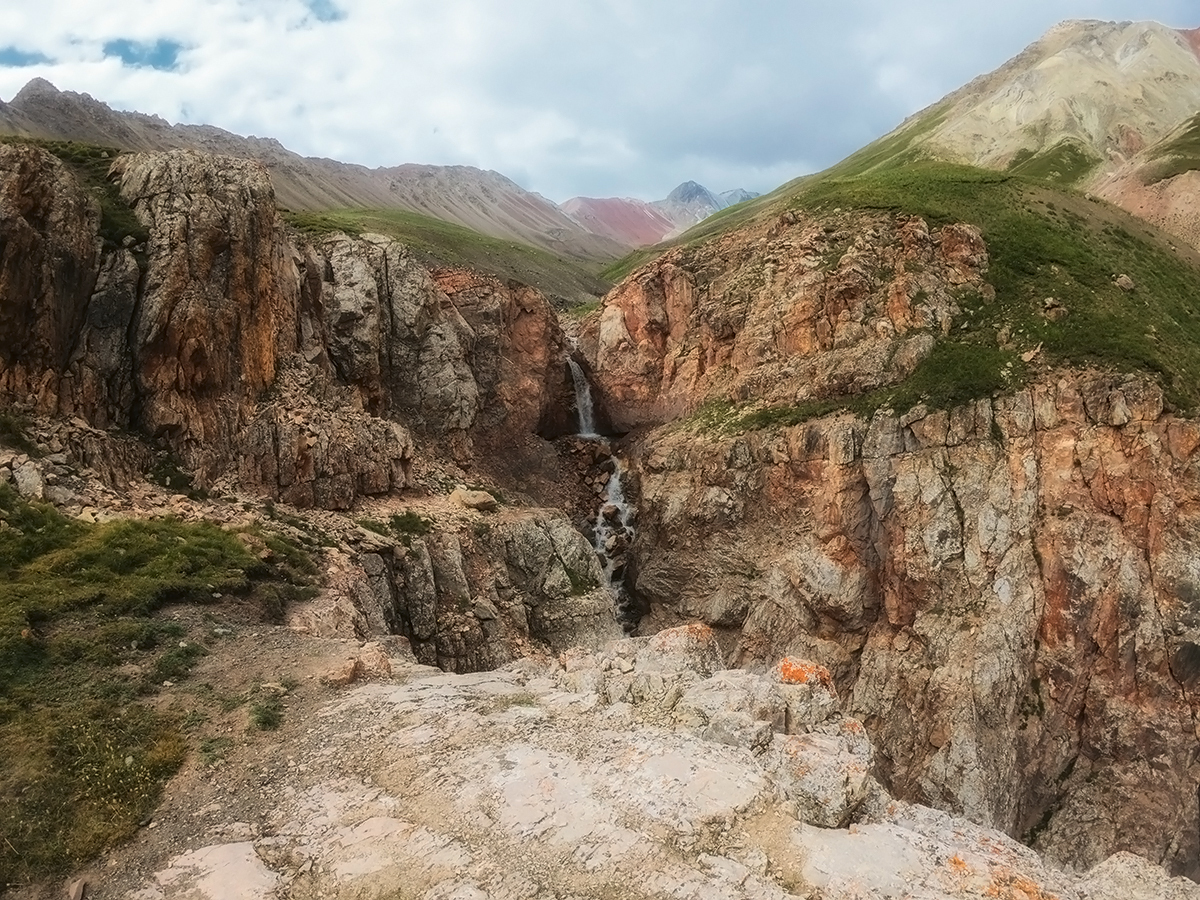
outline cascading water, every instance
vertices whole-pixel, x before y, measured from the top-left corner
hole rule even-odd
[[[626,556],[634,536],[633,524],[637,510],[625,499],[622,464],[605,441],[610,456],[605,464],[612,467],[606,484],[602,503],[594,524],[594,548],[601,562],[604,576],[613,594],[617,618],[628,633],[636,626],[634,605],[625,584],[627,568]],[[594,403],[589,382],[581,366],[573,358],[567,358],[573,381],[578,419],[578,437],[591,441],[604,441],[597,430]]]
[[[596,429],[594,410],[594,405],[589,384],[581,366],[573,359],[568,356],[567,360],[573,380],[578,420],[579,436],[586,438],[596,438],[600,437]]]
[[[626,554],[634,536],[633,524],[637,511],[627,500],[624,493],[623,468],[619,459],[615,455],[611,458],[613,469],[606,486],[604,500],[596,519],[594,531],[594,547],[603,565],[604,575],[613,592],[618,619],[629,632],[637,624],[634,620],[634,605],[625,585],[627,567]]]

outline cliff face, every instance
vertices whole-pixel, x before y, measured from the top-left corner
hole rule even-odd
[[[1193,871],[1198,852],[1195,801],[1200,638],[1193,552],[1198,520],[1197,424],[1163,415],[1161,395],[1141,382],[1066,375],[1010,397],[943,412],[879,413],[869,423],[843,415],[785,429],[721,438],[682,431],[652,435],[638,450],[641,496],[636,558],[638,590],[655,611],[645,630],[693,616],[724,630],[731,661],[745,665],[793,653],[825,663],[878,744],[880,773],[898,795],[947,808],[1024,837],[1064,862],[1088,866],[1117,849],[1131,849],[1180,870]]]
[[[1045,372],[1029,387],[951,409],[882,409],[867,420],[845,413],[760,431],[703,413],[651,430],[630,445],[640,513],[632,563],[639,595],[652,609],[640,632],[696,618],[717,628],[731,663],[753,666],[791,653],[826,665],[876,743],[878,772],[896,795],[945,808],[1025,838],[1064,864],[1087,866],[1120,849],[1133,849],[1179,872],[1197,873],[1200,850],[1195,784],[1200,776],[1200,607],[1196,605],[1194,548],[1200,521],[1200,425],[1165,413],[1160,390],[1141,378],[1062,370]],[[986,248],[975,230],[955,224],[930,232],[921,221],[887,218],[863,224],[839,261],[820,262],[838,231],[815,223],[777,221],[760,234],[741,232],[697,250],[673,252],[639,271],[610,295],[589,334],[602,391],[626,425],[663,422],[710,399],[762,396],[777,402],[855,392],[897,380],[933,346],[928,330],[948,328],[961,289],[986,294]]]
[[[96,235],[101,212],[60,163],[36,148],[0,146],[0,189],[5,237],[0,262],[4,302],[0,330],[0,391],[44,414],[78,415],[93,425],[140,430],[168,447],[208,485],[234,470],[239,485],[304,506],[347,508],[358,498],[405,486],[414,456],[411,430],[451,440],[467,454],[472,431],[502,425],[523,428],[553,405],[570,406],[554,362],[566,370],[556,319],[540,295],[527,289],[518,296],[497,281],[480,286],[468,305],[485,341],[404,247],[388,238],[335,236],[299,244],[280,227],[269,175],[259,163],[182,151],[119,157],[112,169],[123,196],[150,234],[146,244],[104,251]],[[542,336],[535,376],[526,376],[512,355],[531,330]]]
[[[977,228],[952,224],[932,231],[921,218],[843,214],[820,220],[786,213],[777,220],[740,230],[700,247],[674,249],[637,272],[610,293],[598,318],[588,323],[581,342],[594,363],[606,407],[618,429],[662,423],[693,411],[709,398],[759,399],[771,404],[859,393],[906,378],[933,347],[929,331],[948,331],[961,296],[991,291],[984,281],[988,256]]]

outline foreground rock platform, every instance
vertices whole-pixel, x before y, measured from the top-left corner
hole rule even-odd
[[[332,697],[277,751],[282,763],[263,784],[260,822],[225,821],[218,811],[202,838],[177,847],[146,870],[113,869],[91,896],[162,900],[173,898],[411,897],[432,900],[591,898],[1011,898],[1015,900],[1113,900],[1137,897],[1200,899],[1200,887],[1128,854],[1118,854],[1085,875],[1060,872],[1008,837],[924,807],[894,801],[868,776],[871,746],[857,721],[844,716],[825,670],[796,659],[759,673],[721,670],[711,632],[701,625],[616,642],[602,653],[569,652],[552,661],[521,660],[497,671],[455,676],[397,657],[390,679],[352,687]]]

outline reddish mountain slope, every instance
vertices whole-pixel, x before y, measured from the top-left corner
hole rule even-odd
[[[669,218],[646,202],[629,198],[609,198],[603,199],[576,197],[561,204],[560,208],[574,221],[592,233],[613,239],[631,247],[651,245],[658,242],[677,228],[675,223]]]

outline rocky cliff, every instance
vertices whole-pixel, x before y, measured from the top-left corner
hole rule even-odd
[[[876,771],[896,795],[945,808],[1024,838],[1066,865],[1087,866],[1125,848],[1194,875],[1200,858],[1200,811],[1197,807],[1200,626],[1193,591],[1200,425],[1166,412],[1161,390],[1144,377],[1042,367],[1029,385],[942,410],[925,405],[819,416],[824,397],[845,403],[903,379],[931,355],[936,336],[959,328],[965,296],[987,303],[988,248],[975,228],[955,223],[932,229],[920,218],[839,212],[813,218],[792,212],[690,249],[670,251],[614,289],[584,333],[604,398],[623,427],[644,426],[627,450],[640,488],[638,531],[632,552],[637,592],[651,609],[643,632],[696,618],[717,628],[730,662],[749,666],[793,653],[825,664],[876,742]],[[736,403],[748,397],[774,404],[742,413]]]
[[[962,295],[990,292],[984,278],[989,257],[977,228],[956,223],[931,231],[924,220],[845,213],[819,220],[790,213],[720,237],[704,246],[675,248],[627,279],[608,296],[599,315],[586,325],[581,342],[594,362],[605,405],[618,429],[666,422],[693,411],[709,399],[759,400],[769,403],[792,402],[861,393],[906,378],[933,347],[930,332],[948,331]]]
[[[0,145],[0,219],[6,232],[0,263],[4,301],[0,388],[9,399],[43,414],[75,415],[95,426],[133,429],[163,444],[208,486],[236,471],[230,483],[305,507],[347,508],[359,498],[405,487],[414,457],[412,430],[467,448],[472,434],[501,426],[529,433],[555,407],[570,408],[561,333],[551,308],[535,291],[477,278],[469,300],[456,288],[471,323],[403,246],[387,238],[331,236],[317,241],[298,240],[280,225],[268,172],[258,163],[184,151],[119,157],[112,168],[124,199],[150,235],[145,242],[104,251],[96,234],[101,211],[58,161],[34,147]]]
[[[620,634],[586,527],[615,473],[603,442],[548,442],[574,430],[569,342],[538,292],[467,271],[422,269],[402,245],[381,236],[301,238],[280,225],[266,169],[252,162],[185,151],[118,157],[111,166],[120,201],[141,225],[120,241],[100,234],[115,201],[88,193],[56,159],[33,147],[0,147],[0,388],[5,404],[40,416],[46,460],[6,452],[0,478],[81,518],[167,450],[205,486],[238,501],[197,505],[167,497],[132,512],[232,519],[253,508],[325,551],[322,595],[292,612],[294,629],[353,640],[403,633],[420,662],[463,673],[504,666],[525,655],[563,652],[561,682],[530,687],[532,705],[567,708],[562,691],[587,694],[624,729],[639,715],[659,727],[698,730],[709,743],[672,759],[709,759],[719,744],[737,749],[732,780],[763,785],[724,807],[661,832],[686,852],[725,853],[725,836],[779,800],[811,827],[840,829],[858,819],[891,848],[902,831],[923,847],[967,826],[889,806],[869,774],[899,799],[931,804],[1027,841],[1064,866],[1082,869],[1130,849],[1178,873],[1198,874],[1200,825],[1194,787],[1200,777],[1200,627],[1193,548],[1200,532],[1200,425],[1175,413],[1149,377],[1051,365],[1036,347],[971,402],[887,402],[938,362],[948,334],[981,355],[1014,336],[963,329],[980,310],[1008,302],[988,280],[996,260],[978,226],[896,212],[787,209],[701,245],[675,249],[633,274],[582,327],[578,344],[607,415],[621,432],[626,488],[637,498],[636,533],[623,565],[647,634],[687,621],[692,626],[591,659],[571,646],[600,647]],[[1010,844],[981,838],[965,848],[979,882],[928,882],[929,897],[1083,892]],[[758,670],[792,654],[788,672],[811,687],[802,699],[757,674],[719,674],[724,663]],[[850,897],[855,874],[807,867],[804,880]],[[930,878],[945,858],[903,850],[912,877]],[[639,761],[672,752],[674,737],[636,737]],[[663,666],[676,641],[690,646],[689,669],[715,685]],[[783,876],[754,856],[739,864],[774,891]],[[816,855],[849,838],[804,832]],[[467,483],[473,476],[518,493],[518,503]],[[1119,858],[1096,877],[1119,880],[1126,868]],[[1000,846],[1004,872],[981,861]],[[858,722],[832,713],[835,693]],[[871,397],[871,410],[832,412]],[[1027,891],[1012,869],[1037,875]],[[886,896],[894,882],[863,889]]]

